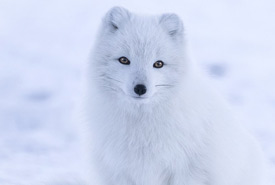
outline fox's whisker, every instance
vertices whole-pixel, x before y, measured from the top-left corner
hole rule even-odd
[[[105,88],[108,89],[112,90],[116,92],[120,91],[123,92],[123,90],[119,87],[115,86],[117,87],[114,87],[106,85],[100,85],[100,86]]]
[[[114,78],[107,76],[104,77],[118,82],[122,83],[122,82]]]
[[[104,80],[108,81],[105,79],[109,79],[117,82],[122,83],[122,81],[116,79],[105,75],[103,75],[98,78],[97,79]]]
[[[166,87],[170,87],[174,85],[164,84],[160,84],[158,85],[154,85],[157,87],[162,87],[160,86]]]
[[[104,85],[102,85],[100,86],[114,91],[118,91],[118,89],[108,86]]]

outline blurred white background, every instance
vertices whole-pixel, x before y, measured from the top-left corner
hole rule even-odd
[[[136,13],[155,14],[170,12],[176,13],[181,16],[185,24],[186,36],[192,56],[209,75],[215,87],[221,92],[231,105],[245,125],[259,140],[270,163],[275,165],[275,0],[269,0],[171,0],[167,1],[157,0],[146,1],[106,0],[99,1],[91,0],[61,0],[57,1],[51,0],[0,0],[0,185],[27,185],[44,183],[50,179],[68,179],[68,177],[81,181],[85,163],[79,155],[80,141],[80,135],[71,119],[76,100],[81,96],[81,82],[98,27],[102,17],[108,9],[116,5],[122,6]]]

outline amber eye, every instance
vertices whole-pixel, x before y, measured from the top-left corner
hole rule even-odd
[[[157,61],[153,64],[153,67],[158,68],[162,68],[164,64],[162,61],[159,60]]]
[[[120,57],[119,60],[120,63],[125,65],[129,65],[130,63],[130,61],[125,57]]]

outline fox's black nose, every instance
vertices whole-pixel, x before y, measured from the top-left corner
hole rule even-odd
[[[134,89],[135,93],[139,95],[140,96],[146,93],[146,86],[142,84],[139,84],[135,86]]]

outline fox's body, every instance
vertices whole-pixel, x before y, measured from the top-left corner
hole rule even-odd
[[[183,28],[181,20],[175,14],[165,14],[161,16],[138,16],[130,13],[126,10],[121,8],[114,8],[108,12],[103,21],[98,40],[95,47],[91,64],[90,82],[88,105],[88,123],[92,131],[93,151],[94,164],[101,180],[101,185],[262,185],[263,162],[260,149],[255,141],[250,136],[231,116],[226,106],[204,82],[189,60],[186,56],[183,35]],[[164,63],[155,64],[156,60]]]

